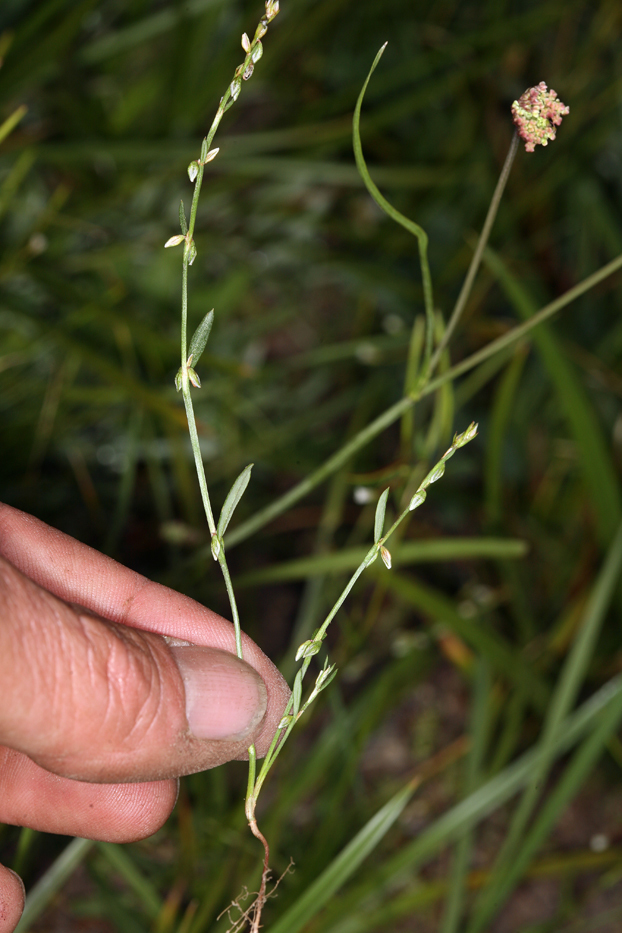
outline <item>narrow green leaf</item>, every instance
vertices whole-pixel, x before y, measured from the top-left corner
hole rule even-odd
[[[404,541],[392,549],[393,567],[410,565],[423,562],[482,559],[490,558],[504,560],[520,559],[526,555],[528,547],[526,542],[518,539],[491,537],[449,537],[440,539]],[[326,574],[331,576],[355,570],[370,553],[370,549],[357,547],[335,552],[303,558],[278,564],[242,575],[237,579],[236,586],[240,587],[278,581],[304,579],[321,576]],[[378,552],[374,550],[374,561]]]
[[[248,484],[252,468],[254,464],[249,464],[241,473],[234,482],[225,500],[220,516],[218,526],[218,537],[222,538],[230,521],[234,511],[238,504]]]
[[[25,105],[20,105],[0,126],[0,142],[2,142],[12,131],[26,114],[28,109]]]
[[[204,317],[197,328],[190,342],[189,354],[192,358],[192,365],[196,366],[205,349],[211,331],[214,318],[214,308],[204,316]]]
[[[414,791],[410,781],[377,812],[316,880],[293,905],[271,928],[271,933],[297,933],[333,896],[356,870],[363,861],[377,846],[402,813]]]
[[[183,235],[186,236],[188,230],[187,225],[183,200],[180,200],[179,215],[180,227]]]
[[[617,700],[608,706],[601,714],[593,729],[576,751],[555,788],[544,803],[528,836],[510,871],[510,887],[519,879],[550,834],[557,821],[573,799],[579,792],[595,766],[600,756],[605,752],[607,743],[619,727],[622,716],[622,696],[618,696]]]
[[[83,861],[95,843],[82,838],[75,838],[65,847],[61,853],[28,893],[24,910],[15,933],[25,933],[46,908],[68,879]]]
[[[462,779],[465,789],[465,796],[474,792],[481,783],[485,755],[490,736],[491,683],[489,666],[483,659],[478,659],[474,680],[474,694],[470,722],[471,746],[465,763],[466,771]],[[458,933],[468,887],[467,880],[476,834],[471,830],[463,835],[457,842],[451,872],[444,917],[440,933]]]
[[[554,760],[555,739],[576,699],[586,676],[596,642],[620,578],[622,567],[622,528],[621,524],[595,582],[586,607],[582,624],[577,633],[571,650],[564,664],[548,707],[539,743],[543,751],[539,764],[534,770],[524,794],[511,822],[509,831],[492,873],[489,883],[480,896],[471,929],[473,933],[482,930],[492,916],[499,902],[499,889],[507,883],[507,878],[514,878],[514,866],[519,848],[523,844],[525,831],[529,819],[537,804]]]
[[[559,404],[575,440],[585,483],[596,516],[601,544],[608,545],[614,535],[616,526],[622,518],[622,498],[614,464],[610,453],[609,444],[604,435],[600,420],[588,395],[562,348],[554,330],[546,325],[540,325],[531,335],[556,390]],[[535,318],[537,304],[525,285],[511,270],[498,254],[488,247],[484,255],[484,262],[497,280],[520,317],[528,323]]]
[[[459,839],[478,823],[499,808],[528,782],[544,752],[539,743],[466,798],[438,818],[409,843],[402,847],[376,870],[374,881],[379,891],[386,892],[385,896],[397,897],[401,886],[408,884],[419,868],[450,843]],[[609,716],[622,697],[622,677],[617,676],[608,682],[563,722],[563,727],[557,735],[552,751],[557,758],[595,729],[603,715]],[[370,880],[368,876],[343,900],[346,908],[350,899],[361,902],[370,892]]]
[[[501,673],[519,688],[528,686],[529,701],[539,713],[546,708],[549,701],[549,690],[547,682],[536,669],[510,641],[493,629],[483,624],[474,624],[473,619],[465,619],[458,613],[452,600],[437,590],[402,574],[394,573],[384,579],[385,586],[398,596],[406,603],[425,615],[432,622],[440,622],[448,627],[491,664],[493,670]]]
[[[387,501],[390,489],[388,486],[381,495],[378,501],[375,514],[374,531],[374,542],[377,543],[382,536],[384,525]]]
[[[106,859],[121,876],[128,887],[133,890],[146,914],[152,919],[159,916],[163,907],[163,901],[149,879],[143,874],[134,860],[128,853],[126,848],[113,843],[97,842],[97,848]]]

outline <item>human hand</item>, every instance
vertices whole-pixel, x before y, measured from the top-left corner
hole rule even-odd
[[[115,842],[129,842],[149,836],[162,825],[176,803],[177,777],[213,767],[232,759],[246,759],[248,746],[254,743],[260,756],[266,753],[289,696],[288,686],[272,663],[250,639],[243,635],[244,662],[236,657],[233,625],[190,599],[151,581],[24,513],[0,503],[0,821],[45,831]],[[0,933],[12,933],[23,908],[23,888],[17,875],[0,865]]]

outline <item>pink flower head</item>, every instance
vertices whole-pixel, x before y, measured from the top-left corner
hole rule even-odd
[[[512,116],[519,135],[525,142],[525,151],[533,152],[536,144],[547,145],[549,140],[554,140],[556,135],[556,127],[561,124],[563,116],[569,114],[569,107],[558,100],[556,92],[548,89],[545,81],[526,90],[517,101],[512,104]]]

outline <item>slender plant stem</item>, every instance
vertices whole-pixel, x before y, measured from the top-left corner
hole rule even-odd
[[[230,95],[229,88],[226,94],[222,99],[207,136],[203,141],[197,176],[195,180],[193,196],[191,208],[188,233],[190,238],[193,236],[196,220],[199,199],[205,167],[204,161],[210,149],[211,144],[226,109],[226,104]]]
[[[218,560],[223,576],[228,596],[232,614],[232,620],[234,625],[236,644],[236,652],[239,658],[243,659],[241,639],[241,625],[232,583],[225,556],[224,547],[221,546],[218,556]]]
[[[196,470],[203,504],[209,528],[212,535],[216,534],[216,526],[212,510],[202,457],[190,391],[189,387],[184,386],[182,390],[192,448],[193,452]],[[185,378],[187,381],[187,373]]]
[[[376,203],[394,220],[417,238],[420,266],[422,279],[426,325],[423,367],[426,372],[432,355],[434,328],[434,314],[432,281],[427,253],[428,237],[422,227],[403,215],[382,195],[370,176],[363,153],[360,135],[360,120],[362,103],[371,77],[386,47],[386,42],[376,55],[358,98],[353,118],[353,147],[357,168],[370,194]]]
[[[443,336],[430,361],[427,376],[433,372],[458,323],[466,305],[490,235],[492,228],[517,150],[519,138],[515,131],[487,213],[486,219],[464,281]]]

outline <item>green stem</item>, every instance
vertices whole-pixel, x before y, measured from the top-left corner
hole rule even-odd
[[[490,204],[483,228],[481,233],[462,287],[451,315],[444,334],[430,361],[429,368],[426,374],[428,376],[433,372],[463,312],[472,289],[473,283],[481,262],[484,250],[486,246],[510,172],[516,153],[519,140],[518,135],[515,131],[507,155]]]
[[[236,601],[223,546],[221,546],[218,556],[218,560],[223,576],[228,596],[232,614],[232,620],[234,625],[236,644],[236,652],[239,659],[243,659],[241,639],[241,626]]]
[[[354,572],[342,592],[339,598],[314,636],[313,641],[320,642],[324,639],[327,629],[364,570],[378,557],[381,547],[392,535],[410,513],[410,507],[403,510],[383,537],[374,543],[363,560]],[[308,700],[300,707],[300,711],[285,728],[276,732],[264,761],[259,777],[254,786],[252,794],[254,802],[256,802],[265,778],[299,718],[314,698],[313,690]],[[440,466],[446,462],[465,442],[457,443],[464,435],[454,438],[454,442],[441,459],[432,469],[419,486],[419,490],[426,489],[430,484],[430,478]],[[302,679],[308,669],[311,659],[308,655],[304,659],[297,677]],[[289,701],[284,716],[288,715],[293,708],[293,695]],[[469,439],[473,439],[477,435],[473,433]]]
[[[433,346],[434,324],[433,294],[432,281],[427,254],[428,238],[423,228],[402,214],[382,195],[370,176],[362,150],[360,134],[360,123],[361,109],[366,90],[372,75],[386,47],[386,42],[377,53],[358,98],[353,118],[353,148],[358,171],[374,201],[394,220],[417,238],[420,266],[422,279],[426,327],[423,367],[427,372]]]
[[[337,601],[331,610],[317,633],[316,638],[318,640],[323,638],[330,624],[352,589],[356,582],[368,565],[365,560],[356,570],[345,587]]]
[[[205,167],[204,161],[210,149],[214,137],[226,109],[226,104],[230,94],[229,88],[222,99],[215,117],[208,133],[202,144],[201,155],[199,162],[199,167],[197,176],[195,180],[193,196],[191,207],[188,233],[189,239],[192,239],[195,226],[199,199]]]
[[[184,369],[183,376],[182,393],[187,417],[188,427],[195,464],[203,505],[211,535],[216,534],[216,525],[212,510],[202,458],[190,391],[187,371]]]

